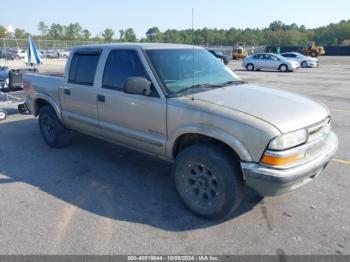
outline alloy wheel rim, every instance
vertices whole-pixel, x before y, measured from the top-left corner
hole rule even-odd
[[[209,205],[209,207],[218,196],[219,194],[218,181],[216,177],[212,171],[206,166],[202,164],[192,164],[194,165],[189,165],[185,179],[186,188],[185,193],[189,193],[193,202],[200,204]]]
[[[55,133],[54,129],[54,125],[50,117],[48,116],[44,116],[42,122],[44,131],[47,137],[51,139],[54,137]]]

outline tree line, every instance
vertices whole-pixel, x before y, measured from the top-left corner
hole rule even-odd
[[[52,40],[77,40],[109,42],[162,42],[204,45],[224,45],[231,46],[236,43],[246,43],[250,45],[262,45],[293,46],[304,45],[310,41],[314,41],[320,45],[338,45],[350,39],[350,20],[343,20],[338,23],[334,23],[313,29],[309,29],[302,25],[300,26],[294,23],[289,25],[279,21],[274,21],[266,28],[261,29],[255,28],[238,29],[233,27],[227,30],[223,29],[215,29],[206,28],[193,30],[189,29],[181,30],[169,29],[162,32],[157,26],[149,28],[141,39],[137,39],[136,35],[133,28],[121,29],[116,32],[111,28],[107,28],[100,34],[93,36],[89,30],[84,28],[78,23],[71,23],[68,25],[63,25],[55,23],[48,25],[41,20],[38,24],[38,30],[41,34],[33,36],[35,39]],[[16,29],[14,34],[18,39],[27,37],[29,33],[22,29]],[[6,37],[6,32],[5,27],[0,25],[0,38]]]

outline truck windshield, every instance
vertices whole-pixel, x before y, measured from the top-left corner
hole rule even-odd
[[[186,90],[191,90],[191,87],[206,87],[211,88],[225,85],[225,83],[239,82],[240,78],[236,75],[217,58],[209,53],[207,50],[201,49],[162,49],[158,50],[147,50],[146,52],[160,79],[170,95],[179,94]]]

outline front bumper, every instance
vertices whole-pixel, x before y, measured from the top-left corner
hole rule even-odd
[[[308,62],[308,66],[311,67],[315,67],[313,68],[318,67],[319,67],[319,62],[317,61],[318,62],[314,61],[312,62]]]
[[[296,70],[300,68],[301,67],[300,64],[292,64],[291,67],[292,70]]]
[[[312,181],[319,176],[325,168],[335,153],[338,147],[338,139],[335,133],[331,132],[327,140],[323,151],[318,156],[311,160],[297,166],[285,169],[277,169],[261,165],[254,162],[242,162],[241,164],[246,184],[254,189],[263,196],[273,196],[285,193],[296,189]]]

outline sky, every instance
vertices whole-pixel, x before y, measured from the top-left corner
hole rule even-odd
[[[12,25],[16,28],[24,29],[33,34],[38,34],[37,26],[39,21],[43,21],[48,24],[54,23],[67,24],[78,21],[82,27],[91,31],[93,35],[100,34],[107,26],[115,31],[117,36],[120,29],[134,28],[138,38],[144,37],[148,28],[155,26],[159,27],[161,31],[168,29],[184,29],[191,28],[191,20],[192,7],[194,11],[194,28],[218,28],[228,29],[232,27],[239,28],[260,28],[267,27],[272,21],[279,20],[287,24],[294,23],[299,25],[304,24],[308,29],[350,19],[350,0],[293,0],[289,1],[273,0],[253,0],[249,1],[241,0],[170,0],[122,0],[42,0],[0,0],[0,25]]]

